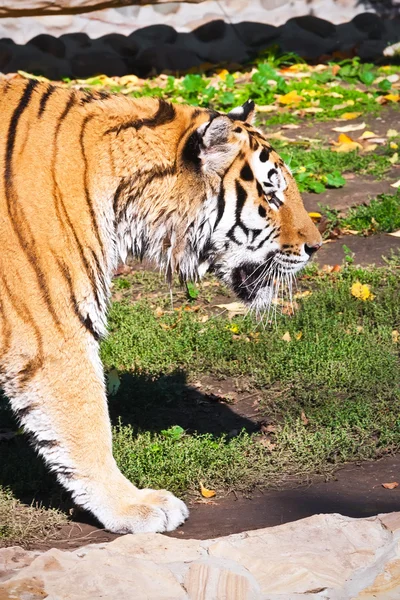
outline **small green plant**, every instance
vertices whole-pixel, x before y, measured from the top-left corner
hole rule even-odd
[[[127,279],[121,277],[114,279],[114,285],[115,289],[119,290],[123,290],[128,289],[131,287],[131,282]]]
[[[350,209],[341,222],[344,227],[366,233],[381,232],[392,232],[400,229],[400,192],[398,191],[394,194],[380,194],[377,198],[372,200],[369,205],[363,205]]]
[[[344,258],[346,265],[352,265],[354,262],[354,252],[352,252],[350,248],[347,245],[343,244],[342,247],[344,254]]]
[[[200,292],[198,288],[194,283],[188,282],[186,284],[186,290],[188,299],[192,301],[197,299],[200,293]]]

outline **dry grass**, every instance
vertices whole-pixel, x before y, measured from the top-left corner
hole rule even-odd
[[[53,509],[46,509],[37,505],[27,506],[19,502],[12,494],[9,490],[0,487],[0,547],[16,545],[27,545],[38,540],[41,542],[55,537],[61,525],[67,522],[65,515],[58,511]]]

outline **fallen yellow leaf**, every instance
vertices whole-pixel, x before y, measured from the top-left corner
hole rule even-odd
[[[282,337],[281,339],[284,341],[289,342],[292,340],[291,336],[289,332],[286,332]]]
[[[392,342],[394,343],[398,343],[400,338],[400,334],[398,330],[393,330],[392,333]]]
[[[358,138],[361,139],[365,139],[377,137],[378,136],[374,133],[370,131],[364,131],[362,135]]]
[[[311,219],[320,219],[322,217],[321,213],[317,212],[309,212],[308,215],[309,215]]]
[[[213,490],[208,489],[205,487],[204,486],[202,482],[200,482],[200,489],[201,495],[205,498],[211,498],[216,496],[216,492]]]
[[[299,299],[307,297],[311,295],[312,293],[311,291],[307,290],[306,290],[302,292],[298,292],[294,294],[294,298],[297,299]]]
[[[397,181],[397,182],[390,184],[391,186],[392,187],[396,189],[400,187],[400,180]]]
[[[362,284],[358,281],[352,285],[351,290],[351,294],[356,298],[363,301],[369,300],[373,300],[375,296],[371,293],[370,288],[370,286],[366,284]]]
[[[387,138],[396,137],[400,134],[399,133],[397,130],[393,129],[389,129],[386,134]]]
[[[293,104],[297,104],[303,100],[304,98],[298,94],[296,90],[293,90],[284,95],[278,96],[278,102],[281,104],[288,105]]]
[[[338,141],[333,143],[332,151],[339,152],[343,153],[352,151],[358,149],[362,149],[362,145],[351,138],[344,133],[340,133],[338,137]]]
[[[138,83],[139,79],[138,77],[132,74],[133,75],[126,75],[119,78],[119,84],[122,85],[130,85]]]
[[[360,112],[345,112],[347,113],[343,113],[340,118],[344,120],[351,120],[359,117],[362,113]]]
[[[392,102],[398,102],[400,99],[400,95],[398,94],[388,94],[384,96],[385,99]]]
[[[295,339],[298,341],[302,338],[303,334],[302,330],[301,332],[300,330],[299,332],[295,334]]]
[[[399,158],[399,156],[397,152],[396,152],[389,158],[389,162],[392,164],[396,164],[398,162]]]
[[[226,69],[222,69],[218,71],[217,70],[217,75],[220,79],[225,80],[226,77],[229,73],[230,72]]]

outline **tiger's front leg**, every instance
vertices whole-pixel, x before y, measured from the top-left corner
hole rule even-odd
[[[93,513],[108,530],[118,533],[153,532],[172,531],[188,517],[188,510],[185,504],[168,491],[137,488],[121,474],[112,455],[111,427],[108,413],[102,367],[98,352],[98,345],[90,335],[82,335],[82,339],[67,343],[55,356],[45,356],[40,366],[24,379],[16,376],[4,386],[13,408],[19,416],[25,429],[33,434],[36,448],[64,487],[70,491],[76,504]]]

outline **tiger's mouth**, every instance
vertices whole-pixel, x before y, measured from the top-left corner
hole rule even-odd
[[[246,263],[233,269],[231,275],[232,286],[233,290],[240,299],[246,302],[252,302],[261,290],[268,287],[272,287],[275,274],[272,263],[275,252],[273,252],[266,262],[260,264],[252,263]]]

